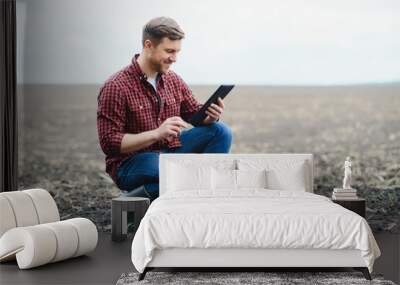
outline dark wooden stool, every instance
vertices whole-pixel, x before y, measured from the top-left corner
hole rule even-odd
[[[128,212],[134,212],[134,233],[136,232],[141,220],[144,216],[150,204],[150,200],[148,198],[136,197],[121,197],[116,198],[112,199],[112,241],[122,241],[127,238],[128,226],[128,219],[127,221]]]

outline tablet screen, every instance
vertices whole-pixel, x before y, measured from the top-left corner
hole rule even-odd
[[[188,122],[194,126],[198,126],[201,125],[204,120],[207,116],[205,112],[212,103],[217,103],[217,101],[218,97],[222,99],[224,99],[232,89],[233,89],[234,85],[221,85],[206,102],[201,108],[201,109],[194,114]]]

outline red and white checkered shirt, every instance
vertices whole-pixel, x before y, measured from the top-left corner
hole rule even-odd
[[[136,134],[158,128],[167,118],[175,116],[180,116],[186,121],[200,108],[201,104],[194,98],[192,93],[187,85],[176,73],[169,71],[159,76],[156,87],[156,92],[141,69],[136,60],[138,56],[138,53],[132,60],[131,64],[110,77],[101,88],[98,98],[97,123],[98,133],[100,145],[106,156],[106,171],[116,183],[117,181],[117,169],[124,160],[136,153],[147,151],[159,151],[164,148],[172,148],[182,146],[179,137],[169,141],[165,140],[159,141],[147,147],[137,151],[126,154],[121,153],[120,149],[123,136],[127,133]]]

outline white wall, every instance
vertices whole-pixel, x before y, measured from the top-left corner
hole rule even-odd
[[[102,83],[108,76],[129,63],[132,56],[141,49],[141,31],[143,24],[153,17],[163,15],[175,18],[187,34],[182,51],[174,68],[190,84],[217,84],[221,82],[230,82],[238,84],[331,84],[364,83],[400,80],[400,0],[258,0],[204,0],[200,1],[176,0],[17,0],[18,42],[18,79],[20,83],[50,83],[83,84]]]

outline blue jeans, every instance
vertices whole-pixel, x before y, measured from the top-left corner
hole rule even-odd
[[[121,190],[125,190],[125,196],[145,197],[150,198],[151,201],[158,197],[159,193],[159,152],[143,152],[134,155],[126,160],[120,166],[117,171],[118,186]],[[209,125],[197,127],[187,130],[182,131],[180,135],[182,146],[177,148],[161,150],[164,153],[229,153],[232,140],[232,133],[229,127],[225,124],[221,122],[217,122]]]

